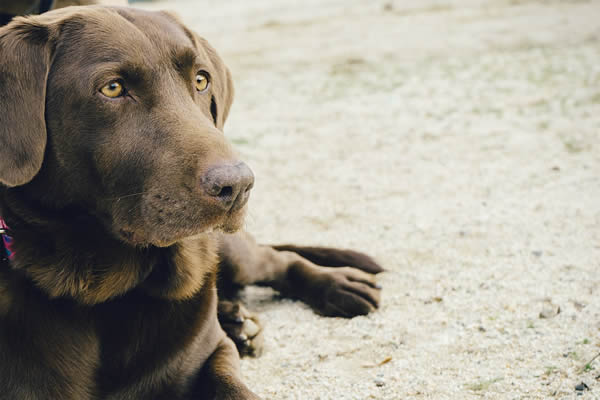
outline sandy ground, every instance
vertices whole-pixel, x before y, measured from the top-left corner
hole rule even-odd
[[[173,9],[218,49],[233,72],[238,94],[225,132],[257,174],[247,229],[264,242],[292,242],[358,248],[371,252],[389,271],[379,277],[384,289],[383,307],[375,314],[350,320],[321,318],[301,303],[278,299],[269,289],[249,289],[245,293],[251,309],[260,312],[267,327],[265,355],[242,361],[243,373],[250,386],[266,399],[539,399],[600,398],[600,357],[589,363],[600,350],[600,1],[339,0],[213,1],[154,2],[143,7]],[[583,381],[590,389],[580,392],[574,388]]]

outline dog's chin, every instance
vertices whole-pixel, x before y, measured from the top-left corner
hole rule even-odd
[[[215,230],[225,233],[234,233],[242,229],[244,224],[246,211],[246,206],[244,208],[232,215],[230,215],[220,224],[215,227]]]
[[[243,208],[231,214],[225,215],[223,219],[213,224],[193,227],[189,227],[168,231],[163,227],[153,227],[147,230],[147,234],[144,229],[132,229],[124,228],[118,229],[118,235],[120,239],[128,245],[141,248],[150,246],[159,247],[168,247],[182,240],[192,238],[200,238],[204,236],[212,234],[213,232],[234,233],[238,231],[243,227],[246,213],[246,207]]]
[[[199,238],[206,235],[210,235],[214,230],[213,228],[208,228],[208,229],[180,232],[167,235],[163,234],[155,234],[147,235],[141,232],[134,231],[123,229],[119,230],[119,237],[121,241],[130,246],[139,248],[154,247],[158,247],[162,248],[171,246],[180,241],[189,238]]]

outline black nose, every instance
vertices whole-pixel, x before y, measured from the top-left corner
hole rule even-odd
[[[244,206],[248,200],[250,191],[254,184],[254,174],[245,163],[241,162],[235,165],[225,164],[216,165],[209,169],[201,179],[201,184],[203,189],[206,194],[218,200],[218,204],[225,210],[236,210]]]

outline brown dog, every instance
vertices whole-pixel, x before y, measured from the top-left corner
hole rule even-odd
[[[3,238],[10,241],[11,257],[0,257],[0,399],[257,399],[238,377],[238,352],[218,322],[216,285],[218,267],[220,296],[234,295],[236,289],[249,284],[267,284],[289,296],[301,299],[323,314],[349,317],[375,310],[380,296],[371,274],[342,265],[352,265],[374,274],[382,269],[368,257],[357,252],[318,248],[258,246],[246,233],[230,234],[240,228],[254,177],[247,165],[237,160],[221,132],[234,96],[230,74],[212,47],[170,14],[110,7],[71,7],[32,17],[18,18],[0,31],[0,217],[8,227]],[[244,319],[254,317],[234,302],[222,301],[218,309],[222,324],[243,353],[257,349],[257,330],[245,331]]]

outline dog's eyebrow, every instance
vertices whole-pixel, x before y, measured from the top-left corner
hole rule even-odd
[[[125,62],[126,63],[108,62],[97,65],[92,78],[95,87],[101,84],[105,84],[107,79],[118,78],[122,78],[133,84],[137,84],[142,81],[150,79],[151,77],[148,71],[144,66],[137,63]]]
[[[197,62],[198,56],[197,52],[193,49],[189,47],[180,47],[172,50],[172,60],[175,66],[178,70],[182,70],[187,67],[192,66]]]

